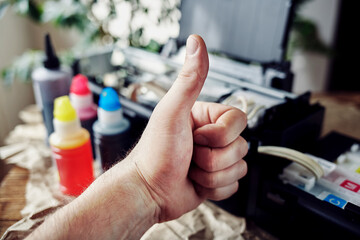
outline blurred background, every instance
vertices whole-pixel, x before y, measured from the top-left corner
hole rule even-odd
[[[63,63],[70,63],[75,55],[83,53],[92,48],[109,45],[128,46],[140,47],[157,53],[169,38],[176,38],[179,33],[179,26],[178,22],[181,16],[179,9],[180,0],[102,0],[98,1],[84,0],[43,1],[31,0],[1,0],[0,5],[0,121],[0,147],[8,133],[19,123],[18,112],[28,105],[35,103],[30,75],[33,68],[41,62],[44,37],[44,33],[50,33],[53,44]],[[287,58],[291,62],[292,70],[295,74],[293,92],[298,94],[308,91],[317,93],[330,92],[352,92],[360,91],[360,82],[356,72],[356,47],[360,42],[359,37],[354,36],[354,28],[348,26],[357,26],[354,21],[356,17],[357,5],[356,1],[334,0],[301,0],[297,9],[294,23],[291,30],[289,45],[287,51]]]

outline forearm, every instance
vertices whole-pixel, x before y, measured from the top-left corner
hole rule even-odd
[[[153,224],[157,222],[160,209],[152,199],[141,179],[136,173],[136,169],[129,160],[126,160],[115,166],[100,177],[80,196],[72,202],[61,209],[51,216],[37,229],[33,233],[29,238],[38,239],[50,238],[53,239],[135,239],[139,239]]]

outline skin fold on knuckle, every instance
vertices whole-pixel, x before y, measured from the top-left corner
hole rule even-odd
[[[209,199],[216,201],[218,201],[224,199],[225,196],[218,191],[216,190],[218,189],[211,189],[213,190],[209,191],[209,195],[208,193]]]
[[[217,188],[209,189],[208,192],[208,198],[215,201],[219,201],[227,198],[234,194],[237,190],[237,185],[235,185],[237,182],[222,188]]]
[[[204,187],[209,188],[216,188],[218,186],[219,182],[218,178],[216,173],[204,173],[204,182],[203,180]]]
[[[210,173],[219,170],[218,168],[218,164],[216,156],[216,152],[209,149],[207,152],[207,159],[205,159],[204,170]]]
[[[210,172],[214,171],[215,165],[216,164],[215,161],[213,152],[211,148],[200,146],[196,146],[195,144],[194,151],[194,161],[198,167],[208,172]]]
[[[214,128],[212,140],[212,146],[218,148],[225,147],[231,143],[231,136],[232,134],[228,129],[227,125],[226,125],[222,123],[217,123],[215,128]]]
[[[243,112],[237,108],[231,107],[226,113],[226,117],[225,117],[220,120],[226,125],[228,133],[232,138],[240,135],[247,125],[247,115]]]
[[[239,127],[238,126],[239,130],[239,135],[242,132],[247,125],[247,115],[245,113],[238,109],[234,109],[235,112],[236,110],[236,116],[237,114],[236,118],[238,119]]]
[[[238,179],[240,179],[244,177],[247,173],[248,169],[247,164],[242,158],[239,162],[238,167]]]
[[[193,93],[201,89],[202,82],[199,80],[201,79],[197,71],[181,71],[178,76],[178,80],[174,82],[181,88],[176,88],[178,89],[184,89],[185,94],[188,95],[185,97],[189,97],[195,94]]]
[[[243,158],[247,155],[248,151],[248,144],[247,142],[243,137],[239,136],[236,141],[236,147],[235,145],[236,151],[236,155],[241,158]]]
[[[216,200],[221,200],[221,195],[219,190],[215,188],[208,188],[200,185],[196,185],[196,190],[199,196],[201,196],[207,199],[213,200],[218,201]]]

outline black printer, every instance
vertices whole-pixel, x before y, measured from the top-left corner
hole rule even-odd
[[[325,108],[318,104],[310,104],[311,92],[298,95],[291,93],[293,78],[290,62],[285,60],[286,47],[297,1],[293,0],[182,0],[180,8],[182,15],[180,22],[180,32],[178,38],[169,40],[162,48],[160,54],[130,47],[126,49],[107,49],[100,53],[83,57],[77,62],[77,72],[87,75],[92,82],[91,87],[95,95],[100,93],[106,75],[121,79],[120,93],[125,115],[132,121],[132,141],[136,142],[144,129],[154,107],[171,85],[181,67],[183,59],[182,51],[189,34],[196,33],[203,37],[208,47],[210,64],[209,75],[198,99],[232,105],[248,113],[248,126],[241,135],[249,142],[250,150],[245,159],[248,164],[248,175],[239,181],[240,185],[239,191],[227,200],[214,203],[235,215],[244,216],[276,237],[288,239],[307,238],[331,238],[352,239],[360,237],[360,215],[359,206],[349,201],[340,207],[332,202],[337,193],[330,192],[322,197],[308,189],[317,185],[319,181],[304,178],[304,186],[292,179],[292,174],[299,169],[288,160],[258,153],[259,146],[276,146],[290,148],[301,152],[314,154],[314,159],[321,156],[328,161],[336,161],[339,155],[349,150],[356,140],[351,139],[330,158],[325,153],[327,148],[338,148],[334,145],[328,146],[329,138],[319,139],[323,121]],[[114,51],[120,51],[126,61],[120,66],[112,66],[110,59]],[[343,136],[335,135],[330,136],[332,142],[345,141]],[[100,77],[101,83],[97,82]]]

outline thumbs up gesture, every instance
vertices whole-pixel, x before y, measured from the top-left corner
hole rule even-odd
[[[247,172],[247,166],[243,158],[247,152],[247,143],[240,135],[247,123],[245,114],[239,110],[231,107],[213,103],[196,102],[207,75],[209,65],[206,47],[204,42],[199,36],[191,35],[187,41],[187,53],[184,65],[178,77],[171,88],[156,107],[143,134],[138,143],[128,156],[99,177],[76,199],[56,212],[29,236],[29,239],[138,239],[154,224],[177,218],[183,214],[195,208],[206,199],[219,200],[229,197],[238,190],[238,179],[242,178]]]
[[[195,208],[206,199],[219,200],[229,197],[238,190],[238,180],[246,174],[247,170],[246,162],[242,158],[247,154],[247,142],[239,135],[247,125],[246,115],[238,109],[220,104],[203,102],[196,102],[207,75],[209,64],[207,50],[203,39],[196,35],[191,35],[187,41],[185,62],[179,75],[171,88],[156,107],[140,140],[128,157],[134,164],[138,173],[160,210],[159,222],[174,219]]]

